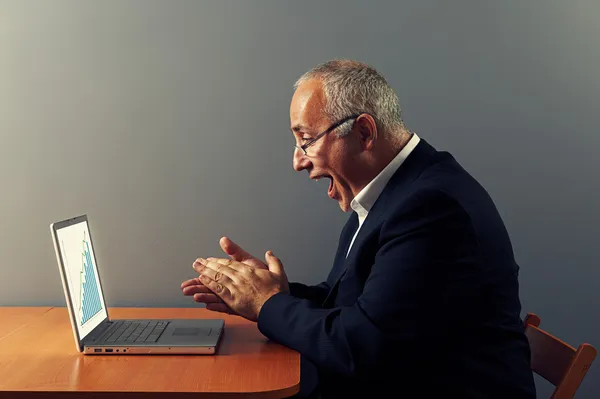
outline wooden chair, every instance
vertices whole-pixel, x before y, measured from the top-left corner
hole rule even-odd
[[[533,371],[544,378],[556,387],[550,399],[562,399],[573,398],[594,359],[598,352],[591,344],[583,343],[576,349],[545,331],[539,328],[540,318],[532,313],[528,313],[524,321],[525,325],[525,333],[529,340],[531,349],[531,366]]]

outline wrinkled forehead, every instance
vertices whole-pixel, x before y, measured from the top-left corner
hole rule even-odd
[[[322,88],[322,84],[317,79],[313,79],[301,84],[296,90],[292,98],[290,106],[290,121],[292,130],[297,131],[298,128],[313,129],[322,124],[324,119],[323,110],[326,101]]]

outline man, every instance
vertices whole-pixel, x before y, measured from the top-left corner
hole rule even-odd
[[[345,211],[353,211],[341,234],[334,264],[327,280],[316,286],[288,283],[281,261],[268,251],[265,264],[225,237],[220,240],[223,249],[231,259],[199,258],[193,265],[200,277],[181,284],[184,292],[214,311],[235,313],[254,321],[265,336],[302,354],[301,395],[328,397],[375,397],[393,392],[393,397],[536,398],[529,358],[530,354],[520,315],[520,302],[518,294],[518,270],[507,231],[488,193],[446,152],[438,152],[422,138],[406,129],[401,119],[397,96],[380,74],[372,68],[356,61],[338,60],[323,63],[299,78],[290,108],[291,128],[297,144],[292,162],[296,171],[306,170],[311,179],[329,178],[328,194]]]

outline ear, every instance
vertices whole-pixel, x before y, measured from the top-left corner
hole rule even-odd
[[[358,130],[361,147],[364,150],[371,150],[373,147],[378,135],[377,125],[374,119],[371,115],[367,114],[362,114],[355,120],[355,125]]]

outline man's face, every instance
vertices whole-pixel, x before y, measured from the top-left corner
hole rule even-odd
[[[338,138],[335,132],[330,132],[322,137],[315,143],[307,149],[307,155],[300,149],[295,150],[293,158],[293,166],[296,171],[306,170],[311,179],[329,178],[330,182],[328,190],[329,197],[337,201],[343,211],[348,211],[354,195],[352,191],[352,178],[357,172],[357,162],[352,162],[353,155],[358,155],[360,145],[349,137]],[[320,81],[312,79],[299,86],[295,92],[291,102],[290,111],[291,128],[298,147],[327,129],[335,122],[325,118],[322,112],[326,101]]]

